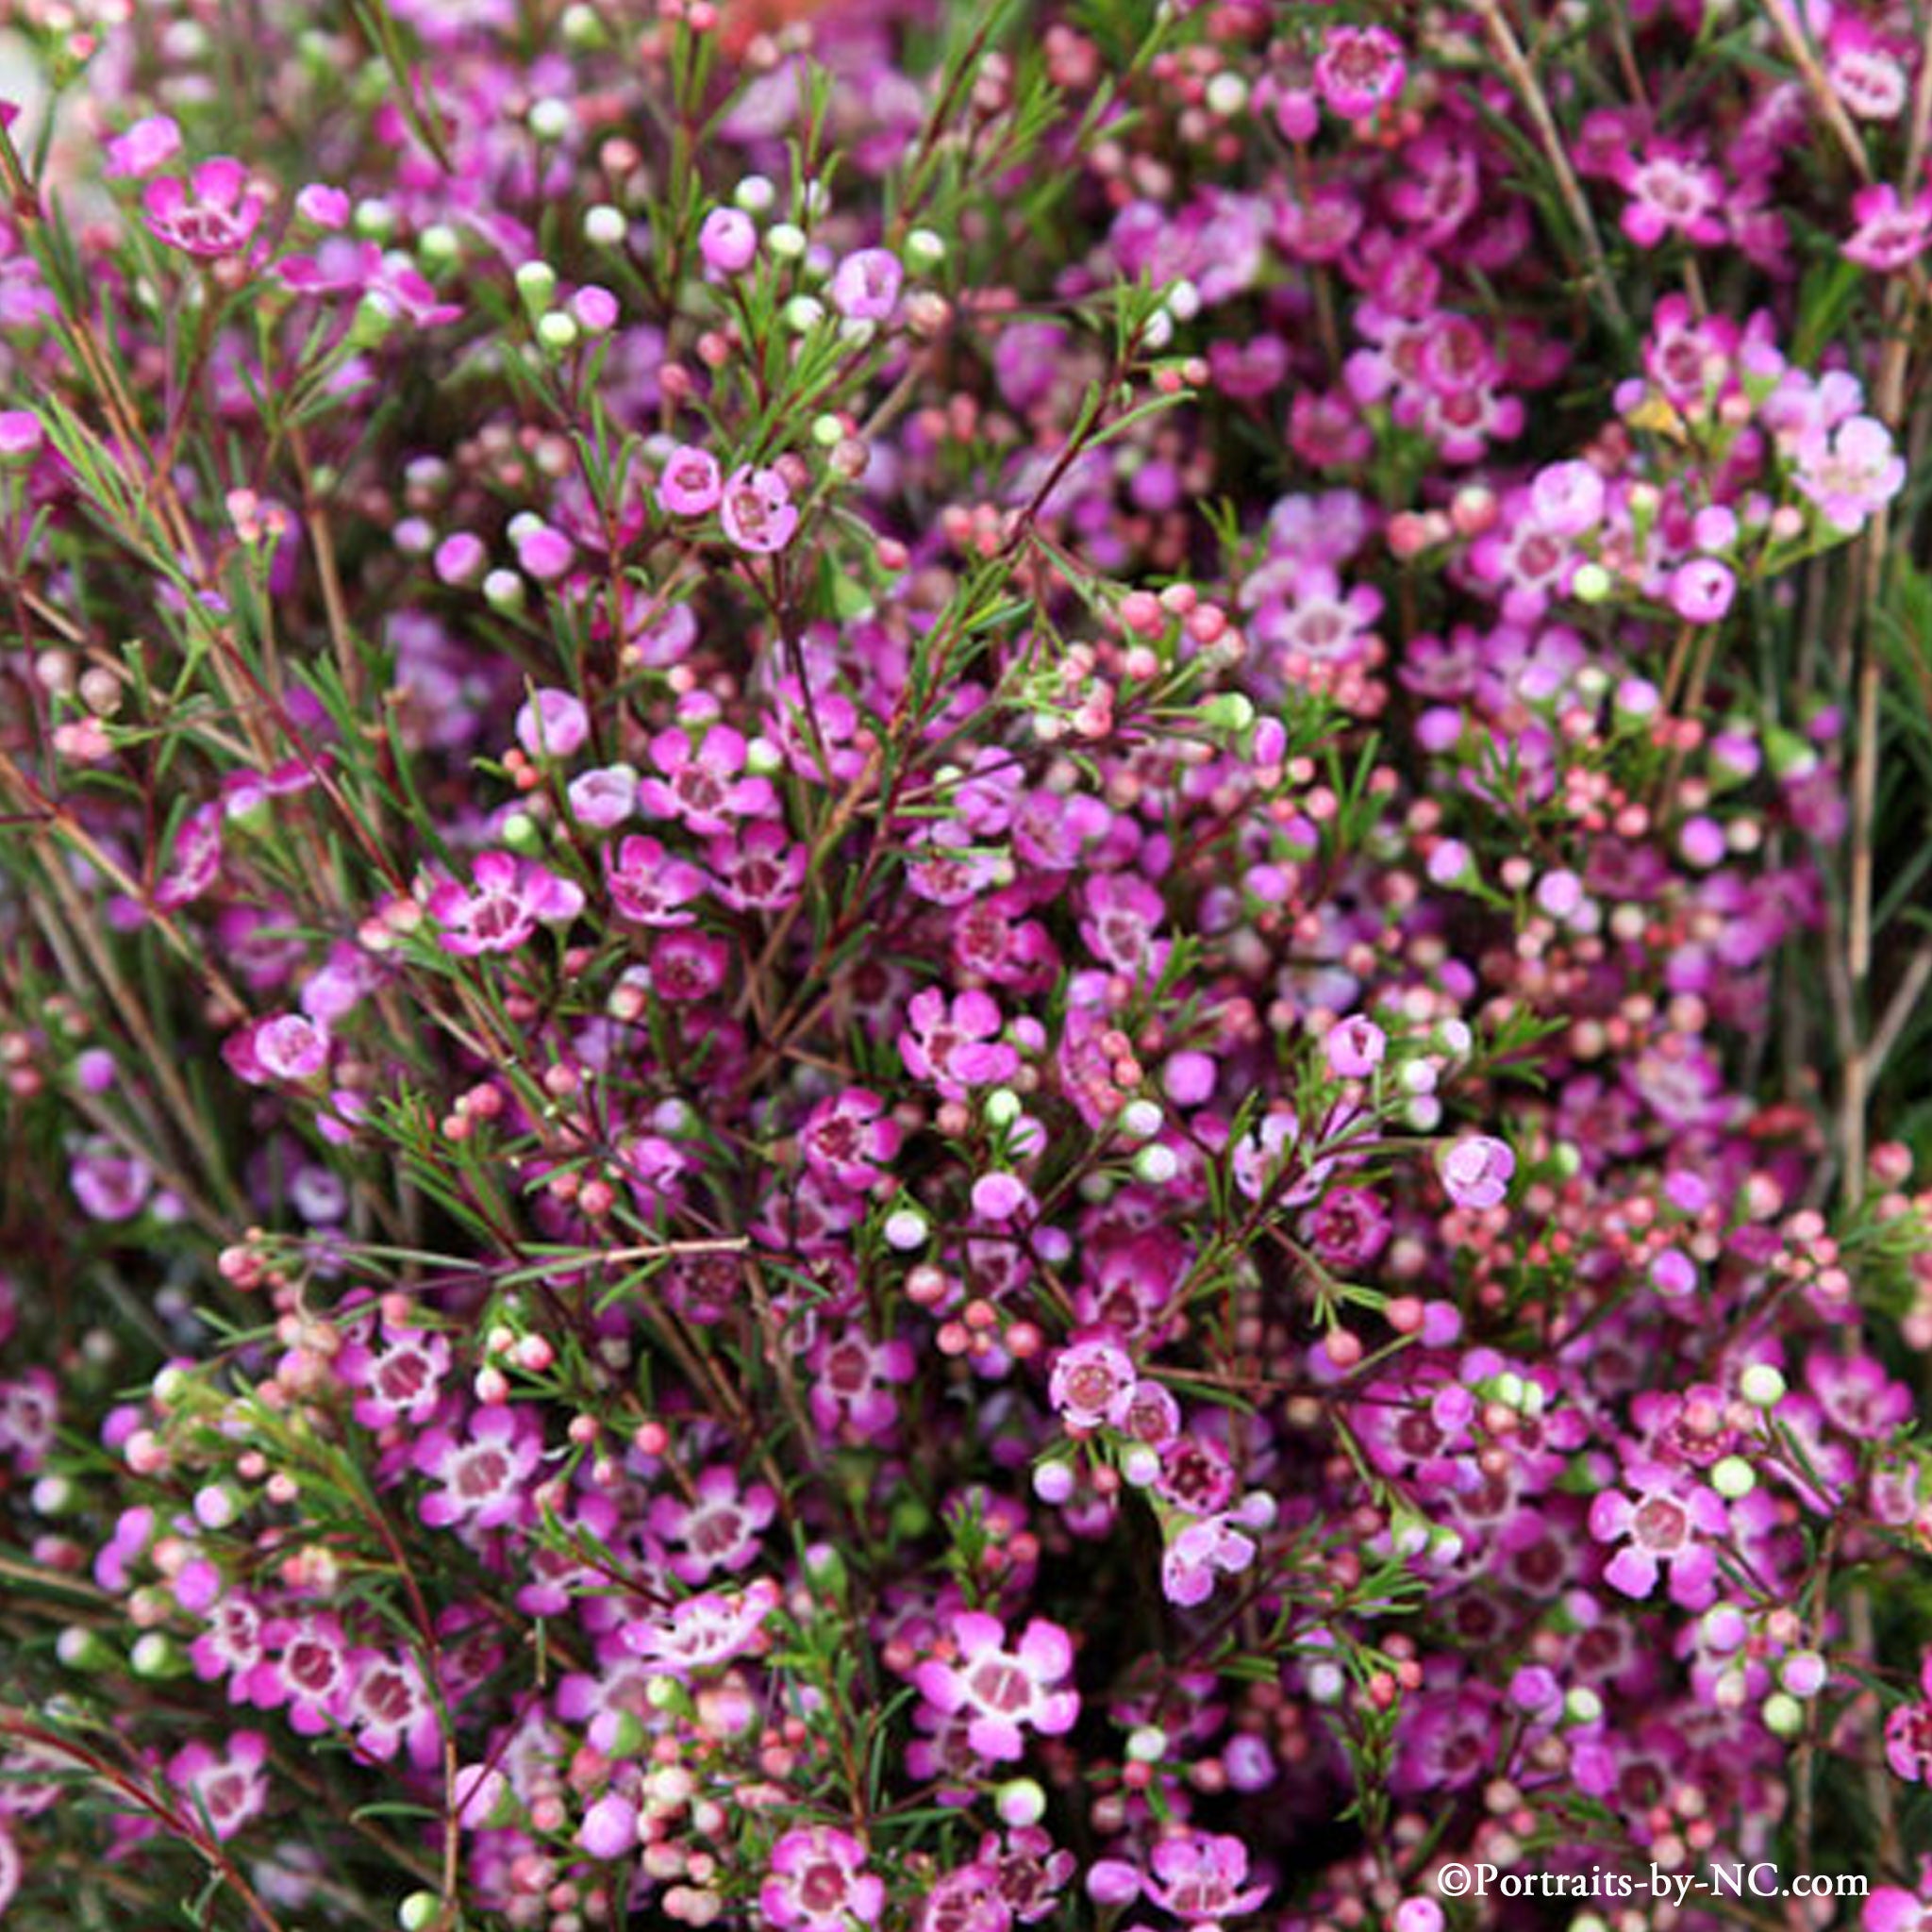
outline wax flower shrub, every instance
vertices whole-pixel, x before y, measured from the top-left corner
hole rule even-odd
[[[1922,8],[1767,0],[1762,6],[665,0],[10,0],[0,20],[0,1915],[11,1926],[562,1932],[666,1925],[898,1932],[1932,1927],[1932,580],[1924,574],[1932,61]],[[1740,1864],[1866,1884],[1854,1899],[1651,1891]],[[1637,1898],[1565,1898],[1604,1873],[1646,1878]]]

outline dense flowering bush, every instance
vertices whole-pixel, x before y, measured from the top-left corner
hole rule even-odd
[[[1932,1195],[1925,880],[1932,868],[1932,582],[1912,559],[1925,530],[1932,45],[1904,0],[1330,6],[1277,0],[11,0],[0,126],[0,1912],[11,1927],[784,1927],[784,1932],[1786,1926],[1932,1927]],[[1738,1864],[1864,1881],[1862,1901],[1695,1889]]]

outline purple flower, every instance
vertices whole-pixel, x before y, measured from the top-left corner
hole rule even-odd
[[[1056,1359],[1049,1380],[1049,1400],[1070,1427],[1091,1429],[1124,1422],[1137,1382],[1133,1361],[1108,1334],[1074,1340]]]
[[[897,258],[884,248],[867,248],[844,257],[832,277],[830,291],[833,304],[849,321],[882,322],[890,318],[898,300],[904,275]]]
[[[1827,525],[1849,537],[1862,530],[1868,518],[1892,499],[1904,486],[1907,468],[1884,425],[1870,415],[1854,415],[1828,431],[1817,425],[1800,436],[1795,446],[1794,486],[1816,505]]]
[[[1337,116],[1349,121],[1368,120],[1400,97],[1406,77],[1406,60],[1401,41],[1381,27],[1333,26],[1327,30],[1313,75],[1323,101]]]
[[[708,266],[721,275],[735,275],[749,267],[758,253],[758,231],[750,217],[735,208],[713,208],[701,225],[698,240],[699,250]]]
[[[638,924],[665,927],[690,924],[695,915],[686,908],[707,890],[707,876],[698,867],[670,855],[658,840],[640,836],[625,837],[614,854],[606,853],[606,882],[620,916]]]
[[[1144,1883],[1147,1896],[1169,1913],[1191,1923],[1213,1923],[1257,1910],[1269,1894],[1268,1885],[1248,1887],[1249,1852],[1240,1838],[1191,1830],[1162,1840],[1155,1848],[1150,1858],[1151,1874]]]
[[[883,1880],[866,1870],[866,1851],[858,1840],[843,1830],[827,1826],[808,1826],[788,1830],[773,1848],[767,1876],[759,1889],[758,1903],[763,1918],[785,1932],[849,1932],[854,1920],[867,1925],[877,1922],[886,1901]]]
[[[525,1410],[495,1406],[480,1409],[472,1417],[467,1435],[435,1427],[419,1438],[410,1456],[415,1469],[440,1485],[423,1499],[420,1514],[432,1528],[458,1525],[492,1528],[525,1520],[529,1510],[528,1490],[541,1456],[541,1436]]]
[[[553,687],[537,690],[519,710],[513,725],[519,743],[529,756],[569,758],[589,740],[589,717],[584,706],[572,692]]]
[[[1505,1198],[1517,1162],[1508,1145],[1491,1136],[1466,1136],[1438,1150],[1437,1171],[1453,1203],[1459,1208],[1481,1210],[1498,1206]]]
[[[201,259],[220,259],[243,251],[258,227],[265,207],[262,195],[247,187],[247,171],[242,161],[220,156],[204,162],[192,172],[192,186],[172,175],[151,181],[142,201],[149,229],[163,242]]]
[[[952,1661],[929,1660],[917,1668],[913,1679],[923,1697],[944,1716],[966,1718],[968,1743],[980,1759],[1008,1762],[1024,1756],[1023,1729],[1028,1726],[1047,1736],[1061,1736],[1073,1727],[1081,1707],[1077,1691],[1058,1688],[1072,1673],[1073,1654],[1069,1638],[1059,1626],[1039,1618],[1029,1621],[1017,1646],[1008,1650],[1004,1627],[997,1618],[975,1611],[959,1611],[950,1619],[949,1632],[955,1651]]]
[[[739,549],[758,555],[773,554],[784,548],[796,530],[800,516],[783,476],[775,469],[742,466],[734,472],[724,486],[721,505],[721,520],[726,538]]]
[[[1852,206],[1857,227],[1843,244],[1843,255],[1858,264],[1878,273],[1893,273],[1907,267],[1932,246],[1932,193],[1922,192],[1908,203],[1902,203],[1896,188],[1887,182],[1864,188],[1854,198]]]
[[[682,444],[668,457],[656,487],[657,501],[667,513],[681,516],[706,515],[719,505],[724,490],[722,473],[716,458],[701,447]]]
[[[1681,1607],[1697,1611],[1708,1607],[1716,1594],[1717,1563],[1711,1548],[1697,1539],[1721,1537],[1729,1527],[1729,1515],[1720,1495],[1707,1486],[1686,1480],[1679,1473],[1660,1464],[1636,1460],[1624,1469],[1627,1490],[1604,1490],[1592,1500],[1589,1526],[1595,1541],[1624,1543],[1605,1568],[1605,1578],[1612,1587],[1632,1599],[1648,1597],[1655,1589],[1661,1568],[1669,1568],[1669,1597]]]
[[[835,1185],[856,1192],[863,1191],[881,1179],[900,1148],[901,1129],[890,1116],[881,1096],[866,1089],[849,1088],[813,1108],[799,1135],[799,1147],[808,1169]]]
[[[1737,586],[1735,575],[1728,566],[1710,558],[1698,558],[1682,564],[1672,575],[1667,590],[1667,598],[1675,613],[1689,624],[1707,624],[1719,622],[1731,608]]]
[[[667,729],[652,739],[649,749],[656,774],[641,778],[638,791],[638,808],[649,817],[678,819],[695,835],[709,837],[729,833],[738,818],[774,816],[777,800],[768,778],[744,775],[749,753],[746,739],[731,726],[713,723],[694,743],[689,732],[679,728]]]
[[[756,1483],[741,1491],[737,1472],[723,1464],[707,1468],[696,1480],[690,1501],[680,1496],[660,1496],[653,1502],[647,1520],[652,1535],[672,1548],[669,1567],[681,1581],[695,1586],[708,1582],[715,1571],[741,1572],[758,1557],[760,1534],[773,1521],[777,1502],[770,1487]]]
[[[451,880],[435,887],[425,903],[426,912],[444,928],[438,941],[442,950],[461,958],[514,950],[529,941],[539,924],[567,924],[583,910],[582,891],[537,862],[492,851],[476,859],[470,889]]]
[[[1368,1078],[1385,1058],[1387,1041],[1383,1030],[1361,1014],[1341,1020],[1325,1036],[1323,1046],[1331,1071],[1340,1078]]]

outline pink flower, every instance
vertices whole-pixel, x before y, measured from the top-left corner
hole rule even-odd
[[[740,209],[729,208],[713,208],[701,225],[698,240],[699,250],[708,267],[723,275],[738,275],[750,266],[758,252],[758,231],[750,217]]]
[[[950,1005],[939,988],[926,988],[913,997],[908,1008],[908,1024],[898,1035],[898,1049],[908,1072],[915,1078],[931,1082],[945,1099],[965,1101],[971,1088],[1009,1080],[1020,1069],[1020,1058],[1015,1049],[997,1041],[1004,1022],[997,1001],[976,989],[957,995]]]
[[[708,1582],[715,1571],[741,1572],[758,1557],[759,1536],[774,1519],[777,1501],[770,1487],[756,1483],[741,1491],[737,1473],[727,1465],[712,1465],[696,1479],[692,1501],[666,1494],[654,1500],[647,1518],[652,1535],[674,1547],[669,1567],[681,1581],[693,1586]]]
[[[1049,1378],[1049,1400],[1070,1427],[1092,1429],[1108,1424],[1121,1425],[1125,1420],[1137,1382],[1133,1361],[1108,1334],[1075,1340],[1058,1356]]]
[[[1898,493],[1906,479],[1906,462],[1897,455],[1889,430],[1874,417],[1855,414],[1828,432],[1818,425],[1799,436],[1795,450],[1794,486],[1818,507],[1826,524],[1847,536],[1862,531],[1868,518]]]
[[[606,853],[606,881],[619,915],[637,924],[664,927],[690,924],[695,915],[686,908],[705,892],[708,881],[697,866],[670,855],[658,840],[632,835],[623,839],[614,855]]]
[[[109,178],[144,177],[173,158],[182,146],[179,126],[170,115],[155,114],[137,121],[121,135],[107,142],[104,172]]]
[[[885,248],[867,248],[844,257],[834,274],[830,288],[833,306],[850,321],[881,322],[890,318],[898,300],[904,275],[898,259]]]
[[[1695,151],[1681,142],[1652,142],[1641,156],[1626,155],[1617,174],[1619,183],[1631,197],[1620,220],[1625,234],[1641,247],[1653,247],[1672,231],[1707,247],[1725,240],[1724,180],[1716,169],[1691,158]]]
[[[1687,1480],[1664,1465],[1637,1460],[1624,1472],[1631,1492],[1607,1489],[1594,1497],[1590,1513],[1590,1532],[1598,1541],[1624,1543],[1605,1568],[1605,1580],[1626,1596],[1641,1599],[1653,1593],[1661,1569],[1668,1567],[1670,1599],[1684,1609],[1702,1610],[1716,1595],[1717,1563],[1709,1545],[1696,1539],[1724,1536],[1729,1526],[1728,1511],[1714,1489]]]
[[[1249,1853],[1240,1838],[1190,1830],[1179,1836],[1161,1840],[1151,1855],[1152,1874],[1146,1881],[1146,1895],[1169,1913],[1191,1923],[1214,1923],[1256,1910],[1268,1896],[1269,1886],[1247,1887]]]
[[[1368,1078],[1385,1058],[1387,1041],[1384,1031],[1361,1014],[1341,1020],[1324,1037],[1324,1048],[1331,1071],[1340,1078]]]
[[[326,1028],[300,1014],[285,1013],[257,1021],[224,1043],[224,1059],[240,1077],[257,1086],[274,1080],[297,1082],[311,1079],[327,1069],[331,1039]]]
[[[849,1932],[854,1921],[869,1925],[878,1920],[886,1899],[883,1880],[867,1871],[865,1848],[848,1832],[830,1826],[808,1826],[788,1830],[773,1848],[767,1876],[759,1889],[758,1905],[764,1919],[784,1932]]]
[[[783,824],[776,820],[759,819],[710,841],[706,853],[715,879],[718,899],[739,911],[774,912],[794,904],[803,890],[808,860],[807,847],[792,840]]]
[[[1675,613],[1687,623],[1707,624],[1719,622],[1730,608],[1736,593],[1736,576],[1729,567],[1710,558],[1699,558],[1684,563],[1672,575],[1667,589],[1667,598]]]
[[[1887,1761],[1897,1777],[1913,1782],[1932,1782],[1932,1651],[1922,1659],[1920,1681],[1921,1697],[1917,1702],[1897,1707],[1888,1717],[1884,1736]]]
[[[635,769],[625,764],[615,764],[586,772],[572,780],[566,791],[572,815],[582,824],[595,831],[608,831],[630,817],[635,808],[639,778]]]
[[[1857,226],[1842,247],[1846,258],[1878,273],[1893,273],[1907,267],[1932,245],[1932,193],[1922,192],[1907,204],[1902,203],[1896,189],[1887,182],[1864,188],[1854,197],[1852,206]]]
[[[1236,1528],[1227,1514],[1216,1513],[1187,1524],[1172,1539],[1162,1560],[1162,1589],[1167,1600],[1180,1607],[1192,1607],[1206,1601],[1212,1591],[1215,1574],[1235,1574],[1247,1570],[1256,1556],[1255,1541]]]
[[[589,738],[589,717],[584,706],[572,692],[553,687],[537,690],[519,710],[513,725],[520,745],[531,757],[568,758],[579,750]]]
[[[868,1090],[850,1087],[813,1108],[799,1135],[799,1147],[808,1169],[836,1185],[858,1193],[884,1177],[901,1144],[901,1129],[887,1112],[882,1097]]]
[[[260,1732],[245,1731],[230,1735],[220,1751],[206,1741],[196,1740],[181,1748],[168,1761],[168,1781],[195,1801],[195,1809],[205,1814],[218,1840],[227,1840],[267,1808],[268,1786],[265,1771],[269,1741]]]
[[[201,164],[192,173],[192,187],[173,175],[151,181],[142,201],[149,228],[163,242],[201,259],[217,259],[236,255],[245,248],[259,224],[265,206],[262,195],[247,187],[247,170],[240,160],[220,156]]]
[[[1514,1154],[1506,1143],[1490,1136],[1469,1136],[1438,1150],[1437,1171],[1453,1203],[1459,1208],[1480,1210],[1495,1207],[1505,1199],[1516,1165]]]
[[[808,1401],[815,1424],[828,1435],[842,1433],[868,1442],[887,1434],[897,1422],[898,1405],[891,1391],[912,1381],[916,1364],[911,1345],[900,1339],[876,1343],[853,1325],[816,1341],[807,1358],[813,1375]]]
[[[783,476],[775,469],[744,466],[735,471],[724,488],[720,517],[726,538],[739,549],[758,555],[773,554],[784,548],[798,527],[799,514]]]
[[[1327,108],[1344,120],[1367,121],[1399,98],[1406,79],[1406,61],[1401,41],[1381,27],[1335,26],[1327,30],[1314,74],[1317,88]]]
[[[638,808],[651,818],[677,818],[692,832],[706,838],[728,833],[738,818],[773,816],[776,808],[776,797],[767,777],[744,775],[750,748],[744,737],[731,726],[713,723],[695,743],[685,729],[670,728],[652,739],[649,749],[657,775],[647,775],[639,783]]]
[[[960,1611],[950,1620],[954,1661],[929,1660],[917,1668],[913,1679],[922,1695],[942,1715],[966,1717],[968,1744],[983,1759],[1006,1763],[1024,1755],[1024,1727],[1050,1736],[1065,1735],[1077,1720],[1081,1702],[1076,1690],[1057,1689],[1072,1672],[1074,1652],[1064,1630],[1038,1617],[1028,1623],[1016,1648],[1008,1649],[1004,1625],[995,1618],[976,1611]]]
[[[487,1530],[525,1520],[530,1509],[528,1491],[541,1457],[541,1436],[525,1410],[492,1406],[479,1409],[472,1418],[465,1436],[444,1428],[431,1428],[417,1441],[410,1457],[415,1469],[440,1485],[423,1499],[420,1512],[424,1522],[436,1528],[462,1525]]]
[[[683,517],[708,514],[718,506],[724,490],[719,462],[707,450],[691,445],[682,445],[668,457],[656,487],[657,501],[667,513]]]
[[[696,1672],[713,1669],[763,1647],[763,1624],[781,1599],[777,1583],[761,1577],[741,1592],[708,1591],[684,1601],[661,1615],[625,1625],[621,1634],[625,1650],[647,1660],[655,1671],[682,1679]]]
[[[583,910],[582,891],[535,861],[515,859],[509,854],[491,852],[476,858],[470,889],[449,880],[435,888],[425,903],[426,912],[444,928],[438,941],[444,952],[462,957],[514,950],[528,941],[539,924],[567,924]]]

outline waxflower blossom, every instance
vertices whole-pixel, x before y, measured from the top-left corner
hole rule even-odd
[[[528,942],[540,924],[566,924],[583,910],[582,890],[536,861],[516,858],[508,853],[483,853],[475,863],[471,887],[449,879],[435,887],[425,901],[425,910],[442,927],[437,941],[443,951],[462,958],[513,950]]]
[[[733,472],[724,486],[719,511],[725,536],[735,547],[754,555],[771,555],[785,548],[799,526],[799,513],[784,477],[774,469],[743,466]]]
[[[758,253],[758,232],[750,218],[740,209],[722,208],[711,210],[699,229],[699,249],[708,266],[723,275],[737,275],[748,268]]]
[[[1107,1336],[1077,1340],[1058,1356],[1050,1379],[1050,1399],[1068,1425],[1089,1429],[1124,1422],[1137,1384],[1133,1362],[1116,1341]]]
[[[262,195],[248,186],[248,171],[242,161],[221,156],[198,165],[188,183],[170,175],[152,180],[142,200],[149,228],[158,240],[197,258],[212,261],[242,253],[258,228],[266,206]]]
[[[832,302],[841,315],[854,322],[881,322],[890,319],[897,303],[904,274],[897,258],[884,248],[862,249],[842,258],[830,283]]]
[[[205,1813],[218,1840],[231,1839],[266,1809],[270,1789],[265,1771],[270,1740],[258,1731],[242,1731],[229,1737],[222,1750],[197,1739],[172,1755],[167,1767],[170,1783],[192,1798],[199,1811]]]
[[[800,1149],[809,1169],[839,1187],[862,1191],[883,1177],[901,1144],[901,1129],[886,1113],[883,1098],[869,1090],[850,1088],[814,1108],[800,1133]]]
[[[950,1619],[949,1633],[955,1651],[952,1660],[931,1659],[916,1668],[913,1679],[922,1696],[943,1715],[965,1718],[969,1746],[980,1757],[996,1762],[1013,1761],[1024,1755],[1025,1727],[1055,1737],[1071,1729],[1080,1711],[1078,1692],[1058,1687],[1072,1674],[1073,1651],[1064,1630],[1042,1619],[1030,1620],[1015,1647],[1008,1649],[1006,1630],[998,1619],[974,1611],[959,1611]]]
[[[1367,1078],[1384,1059],[1387,1046],[1386,1037],[1381,1029],[1364,1016],[1357,1015],[1340,1021],[1324,1039],[1324,1050],[1331,1071],[1341,1078]]]
[[[1504,1200],[1515,1170],[1515,1156],[1506,1144],[1491,1136],[1470,1136],[1442,1146],[1437,1157],[1437,1171],[1446,1191],[1457,1207],[1479,1210],[1493,1208]]]
[[[1890,434],[1877,419],[1861,414],[1851,417],[1828,430],[1817,425],[1799,438],[1794,451],[1794,484],[1817,507],[1827,524],[1848,536],[1858,533],[1872,515],[1890,502],[1905,485],[1905,461],[1895,453]]]
[[[1324,103],[1341,118],[1351,121],[1369,120],[1400,96],[1407,76],[1404,51],[1397,38],[1381,27],[1337,26],[1327,30],[1313,75]]]
[[[463,1430],[435,1427],[418,1437],[411,1459],[416,1469],[439,1486],[425,1495],[420,1507],[423,1520],[436,1528],[460,1524],[487,1530],[519,1520],[528,1507],[527,1487],[541,1453],[541,1439],[521,1413],[502,1407],[477,1410]]]
[[[1622,1544],[1606,1567],[1606,1581],[1629,1597],[1648,1597],[1666,1570],[1672,1601],[1690,1609],[1704,1609],[1716,1594],[1717,1561],[1707,1539],[1724,1535],[1730,1520],[1723,1501],[1707,1485],[1683,1482],[1664,1465],[1637,1462],[1625,1467],[1624,1479],[1630,1489],[1605,1490],[1592,1500],[1590,1515],[1591,1534],[1601,1542]]]
[[[656,489],[658,502],[667,513],[679,516],[702,516],[718,507],[724,492],[723,474],[715,458],[702,448],[685,444],[673,452],[664,463]]]
[[[758,1905],[766,1920],[786,1932],[845,1932],[854,1921],[870,1925],[878,1920],[886,1899],[883,1880],[866,1870],[865,1848],[850,1834],[834,1827],[813,1826],[787,1831],[772,1849],[767,1876],[759,1888]]]
[[[1919,1674],[1920,1699],[1898,1707],[1887,1718],[1884,1734],[1885,1754],[1889,1766],[1897,1777],[1913,1782],[1932,1782],[1932,1652],[1927,1652]]]

